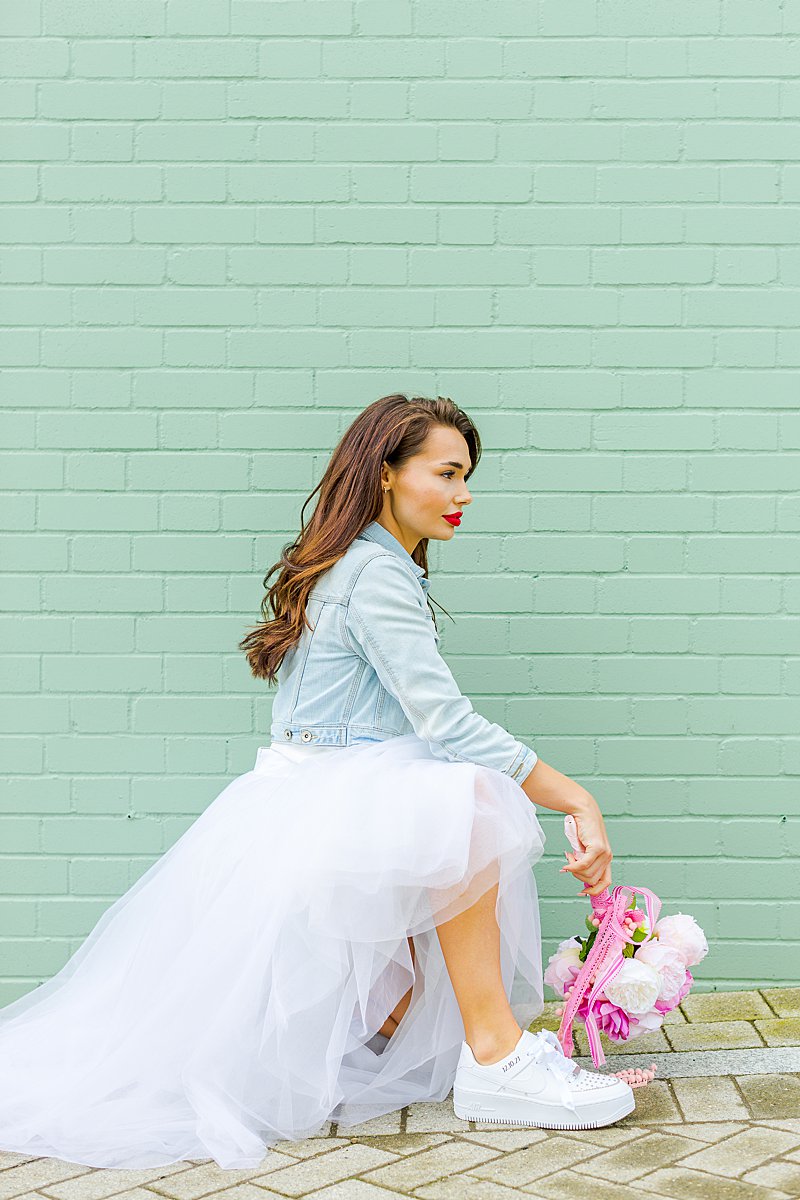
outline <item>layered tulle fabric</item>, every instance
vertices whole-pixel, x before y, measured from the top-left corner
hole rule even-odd
[[[542,854],[544,837],[533,806],[517,783],[495,769],[434,758],[426,742],[412,735],[288,757],[279,746],[259,749],[255,768],[231,782],[171,848],[108,910],[57,976],[0,1011],[0,1149],[101,1167],[147,1168],[189,1159],[213,1159],[223,1168],[255,1168],[271,1144],[311,1136],[333,1119],[343,1129],[418,1101],[444,1100],[451,1091],[464,1030],[435,926],[461,912],[496,883],[503,981],[516,1018],[523,1028],[543,1009],[539,911],[532,866]],[[411,1004],[382,1054],[367,1044],[412,984]]]

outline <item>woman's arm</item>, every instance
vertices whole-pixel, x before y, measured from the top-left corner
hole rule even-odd
[[[545,763],[539,757],[533,769],[520,784],[531,801],[544,807],[575,817],[580,841],[585,849],[581,856],[566,851],[568,862],[559,870],[572,872],[574,876],[586,885],[582,894],[595,895],[611,885],[611,868],[612,854],[602,814],[594,797],[579,783]]]
[[[477,713],[469,699],[464,696],[436,644],[433,625],[419,583],[393,553],[375,555],[364,564],[352,588],[344,620],[345,635],[352,650],[372,666],[384,687],[396,697],[418,737],[427,741],[435,756],[448,760],[466,760],[495,768],[519,783],[538,761],[536,752],[500,726]]]
[[[372,665],[384,687],[397,698],[418,737],[426,740],[435,756],[449,760],[465,760],[492,767],[515,779],[534,803],[575,816],[579,837],[587,851],[561,870],[570,870],[595,894],[609,884],[611,853],[600,810],[591,794],[576,782],[541,761],[535,751],[499,725],[481,717],[461,690],[436,645],[432,623],[418,584],[395,554],[385,553],[368,559],[354,583],[344,618],[344,631],[353,651]]]

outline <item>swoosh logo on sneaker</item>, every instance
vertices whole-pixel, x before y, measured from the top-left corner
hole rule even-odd
[[[509,1080],[503,1087],[505,1091],[522,1097],[532,1094],[539,1094],[545,1091],[547,1087],[547,1079],[535,1078],[528,1077],[524,1082],[518,1082],[514,1079]]]

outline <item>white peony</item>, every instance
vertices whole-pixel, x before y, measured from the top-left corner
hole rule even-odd
[[[559,997],[565,998],[565,985],[573,980],[577,972],[583,965],[579,960],[580,946],[580,938],[569,938],[560,943],[558,949],[550,959],[544,974],[544,983],[551,987]]]
[[[700,962],[708,952],[708,944],[703,931],[694,918],[688,914],[678,913],[659,919],[654,928],[654,932],[658,937],[660,944],[672,947],[680,953],[686,966],[692,966]]]
[[[661,986],[661,980],[657,970],[649,964],[637,961],[637,958],[626,958],[615,976],[602,989],[607,998],[626,1012],[637,1017],[653,1008]]]
[[[656,1031],[663,1024],[663,1015],[654,1009],[643,1014],[637,1014],[635,1025],[632,1020],[629,1027],[629,1031],[628,1038],[633,1038]]]
[[[646,941],[637,950],[635,956],[636,961],[649,964],[659,973],[661,984],[658,999],[670,1004],[677,996],[686,981],[686,967],[684,959],[680,952],[670,945],[661,943],[660,939]]]

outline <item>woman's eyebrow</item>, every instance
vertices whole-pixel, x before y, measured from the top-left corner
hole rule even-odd
[[[459,462],[450,460],[442,462],[436,465],[447,465],[455,467],[459,469],[463,469],[463,465]]]

